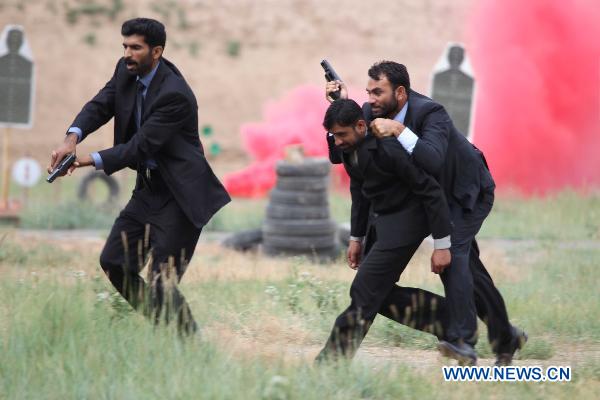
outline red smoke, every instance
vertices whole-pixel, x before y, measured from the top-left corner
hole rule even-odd
[[[485,153],[499,189],[516,188],[527,194],[545,194],[566,187],[586,188],[600,184],[600,55],[600,7],[597,0],[551,0],[505,1],[483,0],[472,18],[469,47],[477,84],[477,98],[474,137],[476,143]]]
[[[327,157],[328,153],[325,132],[322,123],[325,112],[329,104],[324,97],[324,89],[320,87],[307,85],[298,87],[292,90],[281,99],[275,102],[270,102],[265,105],[263,113],[263,122],[243,124],[241,128],[241,134],[245,148],[254,160],[252,164],[243,170],[225,176],[224,183],[230,194],[234,196],[251,197],[258,197],[266,195],[272,188],[276,182],[275,165],[276,161],[285,158],[285,148],[290,145],[301,144],[304,149],[304,155],[311,157]],[[337,166],[334,171],[334,179],[338,181],[349,181],[342,166]]]

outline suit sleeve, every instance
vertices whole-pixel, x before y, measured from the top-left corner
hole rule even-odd
[[[351,236],[361,237],[366,235],[370,206],[370,201],[362,194],[362,187],[363,181],[346,167],[346,170],[350,177],[350,190],[352,202],[351,207],[351,227],[350,232]]]
[[[87,103],[84,106],[71,125],[73,127],[78,127],[82,132],[81,140],[85,139],[87,135],[95,131],[110,120],[114,115],[115,99],[116,76],[119,65],[118,64],[112,77],[98,93]]]
[[[180,132],[186,120],[194,110],[191,104],[183,94],[176,92],[169,92],[157,99],[153,109],[136,134],[127,142],[99,152],[104,164],[104,171],[109,175],[128,166],[153,157],[172,137]]]
[[[342,163],[342,159],[340,154],[340,150],[335,144],[335,140],[333,136],[328,133],[326,133],[326,138],[328,146],[328,151],[329,159],[332,164],[338,164]]]
[[[443,106],[433,103],[432,109],[426,114],[422,125],[419,130],[420,136],[413,150],[412,155],[414,162],[428,173],[434,176],[439,176],[445,162],[450,132],[452,128],[452,123],[450,118]]]
[[[437,181],[430,175],[410,161],[408,154],[394,137],[382,138],[382,161],[388,167],[385,169],[391,169],[404,181],[408,183],[412,192],[420,198],[424,207],[428,220],[431,232],[434,239],[438,239],[450,235],[451,231],[451,226],[448,207],[444,193]]]

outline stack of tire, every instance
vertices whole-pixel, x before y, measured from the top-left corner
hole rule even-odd
[[[339,244],[337,238],[337,225],[330,219],[328,193],[330,162],[326,159],[307,158],[298,163],[279,161],[276,166],[277,180],[276,185],[270,195],[270,200],[266,210],[266,215],[262,228],[264,253],[268,255],[304,255],[319,261],[326,261],[336,258],[339,253]]]

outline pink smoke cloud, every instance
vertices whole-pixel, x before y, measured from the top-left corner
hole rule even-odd
[[[597,1],[576,0],[572,1],[553,0],[505,1],[483,0],[472,18],[468,45],[477,81],[477,97],[475,127],[475,142],[485,153],[499,189],[516,188],[527,194],[546,194],[566,187],[589,188],[600,184],[600,68],[600,8]]]
[[[275,163],[285,157],[285,148],[290,145],[301,144],[304,149],[304,154],[309,157],[328,157],[328,152],[324,129],[322,123],[325,112],[329,104],[325,99],[323,87],[305,85],[294,88],[281,99],[267,103],[263,109],[263,122],[247,123],[241,126],[241,134],[244,146],[253,160],[252,164],[242,170],[224,176],[224,184],[231,195],[243,197],[260,197],[265,195],[272,189],[276,182]],[[348,179],[343,167],[337,166],[333,169],[334,181],[347,185]]]

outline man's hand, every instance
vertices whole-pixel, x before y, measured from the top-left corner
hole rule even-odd
[[[340,90],[340,98],[343,99],[347,99],[348,97],[348,93],[346,85],[341,81],[337,80],[339,81],[331,81],[326,83],[326,89],[325,87],[326,93],[326,98],[328,102],[333,103],[334,99],[331,97],[331,93],[335,92],[339,90]]]
[[[450,266],[451,260],[451,254],[449,249],[438,249],[434,250],[431,258],[431,271],[436,274],[442,273],[446,268]]]
[[[56,168],[66,155],[72,153],[76,153],[77,135],[74,133],[69,133],[66,137],[62,145],[56,149],[52,151],[51,156],[50,165],[47,166],[47,172],[50,173]],[[71,174],[76,167],[74,163],[66,173]]]
[[[356,270],[359,266],[362,250],[362,245],[360,241],[350,240],[347,255],[348,264],[350,268]]]
[[[73,164],[74,168],[78,168],[95,165],[94,164],[93,158],[89,155],[84,155],[86,156],[78,157],[76,160]],[[72,172],[70,169],[69,174],[70,176]]]
[[[380,118],[376,118],[371,122],[370,127],[371,131],[377,138],[381,138],[389,136],[393,136],[397,137],[401,134],[405,127],[402,123],[391,119]]]

